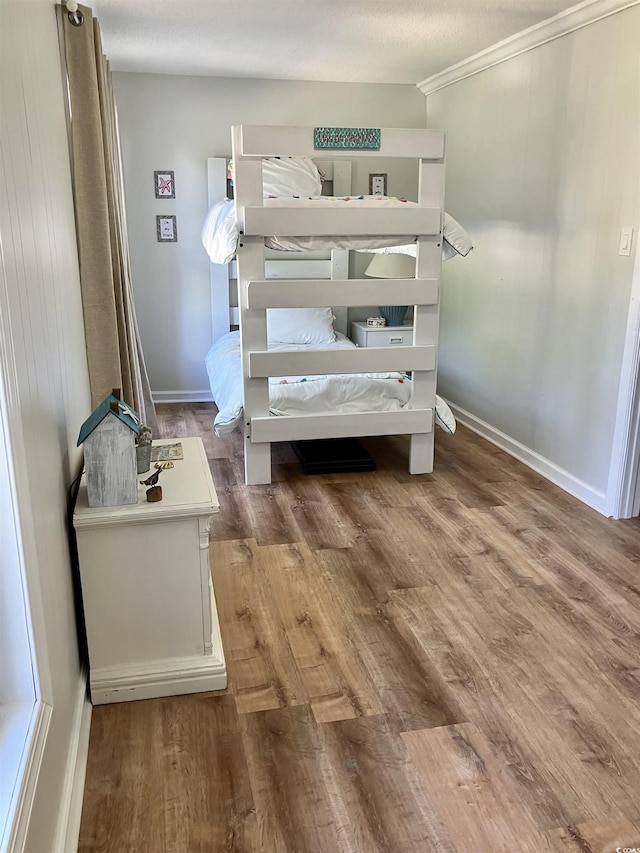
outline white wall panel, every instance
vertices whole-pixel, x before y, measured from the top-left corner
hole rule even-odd
[[[632,225],[637,239],[640,216],[639,168],[640,160],[640,7],[634,6],[432,93],[427,99],[427,125],[447,131],[447,210],[462,222],[474,238],[476,249],[466,260],[446,263],[443,271],[438,393],[601,494],[606,491],[634,258],[617,256],[619,228]]]
[[[78,635],[66,523],[67,493],[71,481],[81,467],[81,453],[75,446],[79,428],[90,410],[64,101],[54,4],[47,0],[32,0],[27,13],[24,5],[0,0],[1,17],[0,80],[2,92],[0,194],[0,230],[8,296],[8,316],[15,361],[18,399],[12,416],[20,421],[26,460],[27,481],[17,484],[29,497],[28,518],[34,534],[35,553],[30,555],[29,577],[36,578],[44,606],[34,626],[37,641],[46,648],[50,672],[42,698],[52,710],[32,810],[26,845],[28,851],[60,851],[65,830],[72,782],[69,777],[78,744],[78,708],[84,697],[78,648]]]

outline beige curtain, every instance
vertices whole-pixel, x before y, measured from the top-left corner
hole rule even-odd
[[[135,311],[130,269],[118,124],[109,64],[102,52],[99,24],[88,7],[81,6],[73,24],[64,6],[58,9],[63,40],[69,95],[72,170],[87,356],[92,402],[95,408],[114,387],[122,388],[122,396],[140,415],[143,422],[157,433],[157,423],[141,346]]]

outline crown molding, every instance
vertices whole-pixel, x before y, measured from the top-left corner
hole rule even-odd
[[[417,86],[425,96],[541,45],[630,7],[638,5],[640,0],[585,0],[583,2],[469,57],[420,82]]]

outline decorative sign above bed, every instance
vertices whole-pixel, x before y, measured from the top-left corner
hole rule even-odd
[[[381,130],[374,128],[360,128],[316,127],[314,131],[314,149],[368,149],[375,150],[380,149],[381,139]]]

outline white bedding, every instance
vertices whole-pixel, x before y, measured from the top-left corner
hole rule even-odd
[[[348,413],[399,410],[409,402],[411,395],[411,380],[402,373],[385,373],[322,375],[277,377],[269,379],[270,412],[275,415],[288,415],[343,412]],[[239,425],[243,414],[242,374],[239,332],[230,332],[215,343],[205,358],[213,398],[219,410],[214,422],[215,434],[220,437],[228,435]],[[452,434],[455,430],[455,421],[447,405],[440,397],[436,400],[436,424]],[[282,344],[271,343],[268,349],[282,351],[327,349],[327,346]],[[337,332],[335,344],[329,345],[348,350],[356,345]]]
[[[337,236],[333,237],[265,237],[265,245],[270,248],[286,251],[313,251],[327,249],[350,249],[362,251],[386,250],[416,255],[416,236],[406,235],[394,236],[382,235],[362,237]],[[226,199],[212,206],[207,216],[202,231],[202,243],[213,263],[226,264],[234,258],[237,250],[239,235],[235,220],[234,202]],[[299,205],[303,207],[322,205],[343,206],[347,204],[374,207],[396,208],[407,205],[417,207],[417,203],[385,196],[354,196],[341,198],[324,196],[309,198],[290,197],[266,198],[263,202],[265,206]],[[471,240],[460,224],[445,212],[444,219],[444,232],[443,255],[445,259],[458,254],[465,256],[473,247]]]

